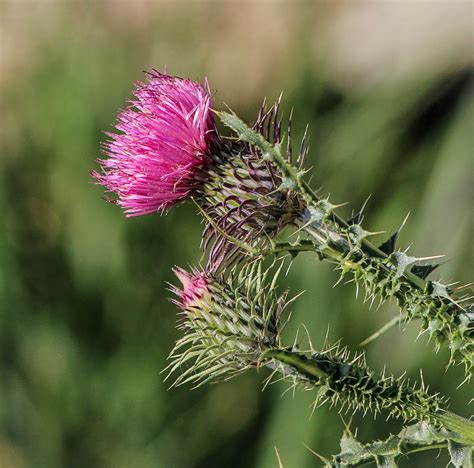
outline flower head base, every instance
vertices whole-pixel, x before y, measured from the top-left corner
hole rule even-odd
[[[219,141],[219,150],[214,153],[216,163],[209,169],[208,176],[200,188],[202,208],[209,222],[206,227],[203,238],[203,247],[209,251],[208,269],[213,272],[239,261],[245,253],[237,244],[243,244],[252,248],[264,248],[268,241],[276,236],[287,226],[291,225],[300,216],[303,209],[298,193],[286,186],[281,173],[266,161],[260,150],[254,145],[239,140]],[[274,145],[282,145],[281,124],[279,117],[279,101],[266,111],[265,102],[252,129]],[[291,120],[288,127],[287,157],[291,159]],[[301,157],[307,150],[305,138],[300,149]]]
[[[272,270],[262,272],[261,264],[253,264],[245,266],[238,274],[234,269],[227,279],[217,278],[209,274],[196,271],[190,274],[178,268],[174,271],[183,283],[183,290],[173,287],[172,291],[181,299],[177,303],[183,311],[183,319],[179,327],[185,332],[183,338],[179,340],[170,355],[171,363],[168,369],[170,375],[179,369],[181,372],[174,385],[190,382],[199,385],[211,380],[216,381],[237,374],[248,368],[257,366],[263,353],[267,348],[279,346],[281,326],[281,315],[287,304],[285,295],[278,297],[275,292],[274,283],[266,280]],[[188,369],[183,370],[183,364],[189,365]]]
[[[212,101],[208,90],[199,83],[164,74],[152,69],[148,74],[148,83],[138,83],[129,106],[122,110],[118,115],[115,128],[123,133],[108,133],[110,140],[105,143],[103,151],[108,158],[100,160],[102,173],[93,171],[92,176],[110,192],[114,192],[117,196],[115,202],[123,208],[128,216],[142,215],[166,210],[172,205],[189,197],[200,183],[201,172],[211,161],[209,154],[211,145],[216,134],[213,116],[211,111]]]

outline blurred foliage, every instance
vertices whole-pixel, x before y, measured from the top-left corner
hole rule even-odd
[[[343,425],[335,409],[320,408],[310,417],[311,394],[281,395],[286,388],[277,384],[261,393],[265,371],[194,391],[184,387],[168,391],[159,373],[178,333],[175,329],[176,309],[167,299],[166,281],[174,281],[169,268],[199,262],[200,221],[191,205],[173,209],[168,215],[125,220],[120,210],[102,201],[100,188],[93,185],[89,176],[106,131],[146,64],[198,79],[208,76],[218,106],[225,102],[244,118],[252,121],[263,97],[274,98],[284,89],[284,108],[294,107],[294,131],[296,139],[310,123],[313,185],[331,194],[334,201],[350,201],[347,216],[371,194],[365,223],[371,230],[396,229],[408,211],[412,214],[400,240],[403,246],[415,241],[411,252],[421,255],[446,253],[448,260],[438,273],[445,280],[469,281],[472,270],[470,199],[473,107],[471,70],[468,65],[423,67],[395,80],[383,78],[366,88],[331,69],[331,41],[316,26],[336,23],[330,3],[298,1],[292,8],[282,3],[220,2],[4,2],[2,54],[9,60],[1,86],[0,171],[0,466],[8,468],[105,467],[277,467],[276,446],[285,468],[312,466],[319,464],[302,443],[325,455],[337,452]],[[394,306],[371,309],[355,298],[352,284],[330,288],[338,278],[329,266],[299,256],[286,280],[293,292],[307,291],[293,306],[294,315],[287,339],[292,339],[300,322],[305,322],[317,347],[328,333],[333,342],[340,338],[353,348],[397,312]],[[462,369],[444,370],[448,353],[433,354],[424,337],[416,340],[416,324],[403,332],[396,328],[368,347],[368,363],[417,378],[421,365],[431,389],[451,396],[451,408],[467,417],[472,385],[456,389],[462,377]],[[352,423],[363,442],[399,430],[398,423],[356,416]],[[432,454],[416,456],[417,466],[432,466]],[[411,51],[415,65],[424,52],[414,47]],[[450,39],[433,36],[433,47]],[[438,64],[452,59],[441,51]],[[313,52],[316,40],[324,53]]]

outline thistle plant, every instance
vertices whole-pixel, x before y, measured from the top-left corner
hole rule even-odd
[[[220,230],[207,226],[203,238],[204,248],[210,248],[209,269],[217,271],[222,264],[229,265],[232,259],[240,253],[237,245],[228,242],[228,236],[238,239],[245,245],[260,245],[262,238],[273,237],[295,219],[300,210],[298,193],[281,188],[282,180],[280,174],[261,158],[255,147],[246,142],[224,139],[217,133],[212,106],[212,100],[208,85],[162,74],[156,70],[150,70],[147,83],[137,82],[133,98],[127,107],[119,112],[115,126],[120,133],[107,132],[109,139],[102,148],[106,158],[98,160],[102,170],[90,173],[99,183],[116,196],[106,199],[122,207],[128,217],[165,211],[175,204],[192,199],[211,217]],[[254,129],[263,133],[269,115],[260,115]],[[280,131],[275,129],[273,137],[276,144],[280,140]],[[220,235],[221,229],[227,236]]]
[[[187,272],[179,267],[174,270],[183,287],[172,286],[181,315],[179,327],[183,334],[170,354],[168,378],[173,378],[173,385],[201,385],[226,379],[250,369],[271,368],[267,382],[277,377],[294,387],[314,391],[314,409],[325,402],[338,406],[340,411],[382,413],[412,425],[385,441],[361,444],[347,430],[341,444],[341,453],[326,463],[331,466],[353,465],[373,459],[379,466],[392,466],[396,457],[417,448],[447,447],[454,466],[465,466],[458,460],[467,460],[474,445],[474,425],[469,420],[448,411],[446,398],[438,394],[430,394],[424,384],[416,385],[386,373],[379,375],[370,369],[363,353],[355,354],[339,345],[305,349],[283,343],[283,329],[290,316],[284,313],[293,299],[276,291],[283,262],[277,269],[263,267],[266,257],[288,253],[294,258],[302,251],[314,252],[317,259],[332,262],[342,281],[346,277],[365,290],[365,300],[382,303],[393,296],[399,306],[401,320],[419,320],[421,332],[435,337],[437,350],[444,344],[451,350],[450,363],[463,363],[468,381],[473,367],[474,343],[474,309],[461,294],[462,287],[429,280],[428,276],[436,267],[395,247],[398,231],[378,247],[368,239],[375,235],[362,226],[362,212],[345,221],[337,212],[339,205],[317,195],[306,182],[305,158],[309,150],[305,136],[296,155],[292,150],[291,117],[284,135],[279,115],[280,101],[268,109],[263,105],[254,124],[249,127],[233,113],[215,110],[208,82],[204,84],[150,70],[147,83],[137,83],[132,101],[118,115],[115,127],[121,133],[107,133],[109,139],[103,146],[104,159],[99,160],[101,170],[92,172],[93,178],[115,196],[106,198],[123,208],[127,216],[163,213],[179,202],[194,201],[205,223],[200,252],[208,254],[205,267]],[[233,132],[226,136],[217,129],[216,118]]]
[[[436,339],[437,349],[443,344],[447,344],[451,351],[451,362],[463,363],[469,380],[474,362],[474,310],[472,305],[462,306],[463,298],[455,298],[456,289],[437,281],[428,281],[427,276],[435,269],[434,265],[418,264],[425,259],[408,256],[406,252],[395,249],[398,231],[378,248],[367,239],[373,234],[361,226],[362,213],[359,213],[346,222],[334,212],[339,206],[331,203],[328,198],[320,199],[303,179],[305,171],[300,167],[292,164],[290,151],[283,154],[280,143],[274,144],[266,140],[263,135],[248,127],[234,114],[220,112],[221,121],[233,130],[240,140],[246,141],[260,150],[261,158],[269,162],[280,171],[285,187],[290,187],[301,196],[303,208],[295,223],[297,227],[314,241],[313,247],[319,258],[332,261],[340,272],[342,280],[347,274],[351,274],[356,286],[362,285],[366,291],[366,299],[373,301],[378,298],[380,304],[391,297],[395,297],[405,320],[420,319],[422,332],[427,332]],[[297,246],[298,242],[289,248]]]
[[[420,422],[403,428],[398,434],[390,435],[387,439],[376,441],[366,444],[361,443],[347,425],[340,442],[341,451],[330,460],[320,456],[326,467],[356,466],[365,464],[372,461],[379,467],[396,467],[397,458],[428,450],[448,450],[452,465],[457,468],[472,467],[472,446],[456,442],[457,434],[443,428],[439,429],[427,422]]]
[[[315,391],[314,408],[326,402],[338,406],[340,411],[380,413],[428,427],[431,437],[417,438],[417,445],[429,445],[441,438],[467,449],[474,445],[474,423],[447,411],[447,400],[438,394],[429,394],[423,382],[419,385],[411,384],[405,379],[384,374],[378,375],[367,366],[363,352],[354,356],[346,349],[338,345],[326,347],[321,352],[314,349],[302,351],[294,344],[288,347],[282,343],[282,333],[285,322],[283,314],[290,302],[286,293],[278,295],[275,289],[282,266],[273,274],[271,268],[262,269],[262,264],[257,261],[239,270],[233,269],[225,280],[198,270],[188,273],[181,269],[174,270],[183,286],[170,288],[179,298],[176,302],[183,314],[179,326],[183,333],[170,355],[171,363],[168,368],[168,378],[177,374],[172,386],[190,384],[197,386],[226,379],[251,368],[269,367],[273,371],[268,380],[277,376],[295,388]],[[391,439],[383,447],[398,442],[397,450],[402,448],[406,438]],[[356,454],[362,462],[367,459],[361,450],[353,454],[352,460],[356,460]],[[350,459],[348,451],[343,457]]]

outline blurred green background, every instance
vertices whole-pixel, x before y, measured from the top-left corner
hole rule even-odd
[[[310,417],[311,392],[281,395],[287,386],[278,383],[261,392],[265,371],[251,372],[226,383],[191,391],[188,387],[168,390],[160,373],[178,333],[175,328],[176,311],[165,288],[173,265],[185,266],[199,262],[200,221],[192,206],[180,206],[164,216],[125,219],[119,209],[101,200],[102,189],[92,184],[89,171],[95,167],[101,141],[146,65],[198,80],[207,76],[219,107],[226,103],[245,119],[252,122],[265,95],[271,101],[283,90],[285,113],[294,107],[294,132],[297,139],[310,123],[312,183],[337,202],[349,201],[347,216],[372,194],[364,224],[372,230],[395,230],[408,212],[412,213],[400,239],[402,247],[414,243],[411,252],[420,256],[445,253],[448,260],[434,276],[467,282],[472,279],[472,191],[473,106],[472,85],[472,3],[468,1],[290,1],[61,1],[1,0],[0,13],[0,468],[277,467],[276,446],[285,468],[320,466],[303,443],[325,456],[337,452],[343,425],[336,409],[320,408]],[[290,341],[299,323],[306,323],[316,347],[321,346],[328,329],[332,341],[340,338],[353,348],[398,312],[393,303],[372,310],[355,298],[352,285],[332,286],[338,278],[330,266],[301,255],[286,280],[293,292],[307,291],[294,305]],[[463,374],[460,368],[444,370],[449,355],[444,351],[435,356],[425,336],[415,341],[419,327],[415,323],[403,331],[395,328],[367,348],[369,365],[418,378],[420,366],[431,389],[451,396],[451,409],[469,417],[473,386],[456,388]],[[351,425],[365,442],[400,428],[397,422],[355,416]],[[432,453],[400,461],[402,466],[445,466],[447,459]]]

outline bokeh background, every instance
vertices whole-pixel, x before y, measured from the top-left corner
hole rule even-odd
[[[320,462],[303,444],[326,456],[337,451],[343,425],[337,411],[321,407],[310,417],[311,392],[282,395],[287,386],[278,383],[261,392],[266,371],[250,372],[231,381],[191,391],[188,387],[168,390],[160,372],[179,333],[175,328],[176,312],[166,288],[172,266],[198,263],[201,223],[192,206],[180,206],[164,216],[125,219],[118,208],[101,201],[101,189],[91,183],[89,173],[99,155],[99,145],[144,67],[150,66],[195,79],[208,78],[219,108],[226,103],[245,119],[252,122],[264,95],[271,101],[283,91],[285,113],[294,107],[294,132],[297,139],[309,122],[313,184],[337,202],[351,202],[342,212],[348,215],[372,193],[364,223],[372,230],[395,230],[408,212],[412,213],[400,241],[417,255],[446,254],[448,259],[435,275],[445,280],[472,280],[472,198],[473,98],[472,94],[473,14],[471,1],[169,1],[126,0],[96,1],[0,0],[0,467],[9,468],[277,467],[276,447],[285,468],[319,466]],[[337,278],[331,267],[301,255],[283,282],[295,292],[307,290],[295,304],[288,341],[301,322],[306,324],[317,348],[327,335],[359,350],[359,343],[398,312],[392,303],[372,311],[354,296],[352,284],[331,289]],[[417,339],[417,324],[402,331],[395,328],[367,348],[369,365],[418,378],[421,365],[431,389],[451,395],[451,408],[468,417],[473,386],[455,389],[463,376],[460,368],[445,369],[447,351],[435,355],[425,337]],[[365,442],[400,428],[397,422],[355,416],[351,424]],[[403,466],[445,466],[447,459],[432,453],[400,461]]]

